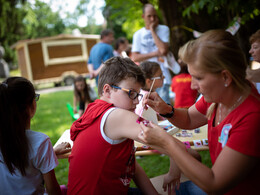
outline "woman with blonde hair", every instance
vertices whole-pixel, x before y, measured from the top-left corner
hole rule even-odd
[[[204,33],[198,40],[191,41],[181,48],[179,54],[182,60],[187,63],[189,72],[192,77],[192,83],[191,87],[203,95],[201,99],[188,109],[175,109],[170,105],[166,104],[156,93],[152,93],[144,102],[162,115],[167,117],[169,121],[179,128],[186,129],[194,129],[206,124],[208,124],[208,136],[209,150],[212,162],[212,168],[209,168],[193,158],[187,153],[184,145],[175,138],[169,135],[158,126],[151,123],[147,126],[142,125],[142,131],[139,136],[144,142],[170,156],[176,163],[184,174],[203,190],[208,193],[233,194],[259,194],[260,190],[258,187],[260,180],[259,176],[260,172],[259,162],[260,156],[260,147],[259,143],[260,137],[260,96],[255,88],[246,78],[246,70],[247,66],[245,57],[235,38],[229,33],[223,30],[212,30]],[[170,182],[167,187],[172,187]]]

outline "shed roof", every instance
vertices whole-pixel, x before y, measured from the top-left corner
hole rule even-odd
[[[78,35],[66,34],[60,34],[60,35],[48,37],[43,37],[34,39],[30,39],[20,40],[11,46],[12,49],[19,49],[19,48],[24,46],[24,44],[31,44],[40,42],[45,41],[49,41],[59,39],[69,38],[76,39],[100,39],[100,35],[90,34],[82,34]]]

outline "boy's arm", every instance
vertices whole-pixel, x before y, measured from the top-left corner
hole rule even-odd
[[[136,185],[140,190],[141,188],[142,193],[146,195],[152,195],[154,194],[158,195],[158,193],[152,184],[150,180],[140,165],[139,165],[137,161],[135,161],[136,168],[135,169],[135,175],[133,179]]]
[[[107,118],[104,128],[105,134],[110,138],[114,140],[118,140],[126,138],[129,138],[136,141],[143,143],[143,142],[138,136],[141,132],[142,129],[139,123],[136,122],[139,117],[138,115],[133,112],[126,110],[118,108],[111,112]],[[180,143],[185,149],[185,145],[181,142]],[[161,129],[163,128],[159,127],[157,127]]]
[[[106,121],[104,128],[105,134],[110,138],[114,140],[124,139],[125,138],[129,138],[134,140],[139,141],[138,135],[141,131],[141,125],[136,122],[139,116],[134,113],[127,110],[121,109],[116,109],[110,113]]]

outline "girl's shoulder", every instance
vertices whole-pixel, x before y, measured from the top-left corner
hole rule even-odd
[[[34,148],[39,148],[41,145],[46,143],[49,144],[48,142],[50,142],[50,138],[45,134],[41,132],[38,132],[30,130],[26,130],[26,135],[33,149]]]

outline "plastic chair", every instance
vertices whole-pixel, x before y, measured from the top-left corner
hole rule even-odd
[[[79,118],[79,114],[78,113],[74,114],[74,112],[73,108],[70,103],[67,103],[67,107],[70,114],[73,120],[77,120]]]

